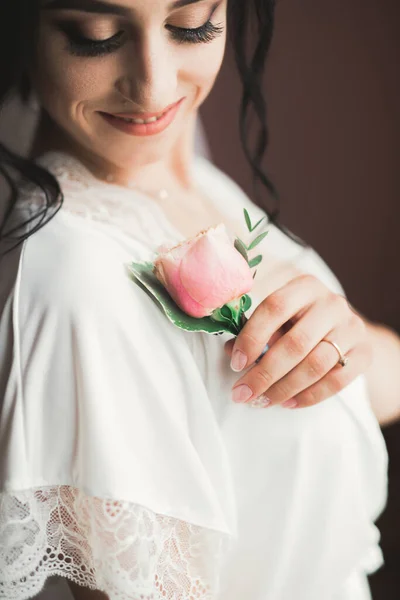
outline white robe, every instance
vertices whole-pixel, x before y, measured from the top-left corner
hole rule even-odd
[[[106,592],[112,600],[144,599],[275,600],[367,600],[370,596],[366,576],[383,564],[375,521],[386,503],[387,457],[382,435],[368,401],[365,379],[361,376],[338,394],[312,408],[294,411],[276,407],[262,409],[233,404],[230,389],[239,376],[231,371],[222,346],[229,337],[183,332],[172,325],[148,296],[128,277],[125,265],[132,260],[152,260],[158,245],[181,239],[155,200],[132,190],[96,180],[75,158],[53,151],[38,160],[57,176],[64,192],[64,205],[53,219],[0,261],[0,599],[24,600],[38,593],[49,575],[59,575]],[[193,161],[193,177],[227,220],[243,221],[242,212],[246,206],[254,220],[264,214],[230,179],[203,157]],[[278,265],[288,264],[321,278],[332,290],[343,293],[335,277],[314,250],[301,247],[270,225],[270,232],[258,249]],[[40,197],[27,185],[21,211],[35,206]],[[268,287],[268,258],[264,258],[256,277]],[[253,310],[262,299],[262,294],[254,299]]]

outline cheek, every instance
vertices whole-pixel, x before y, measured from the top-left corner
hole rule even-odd
[[[197,87],[198,93],[197,92],[198,101],[203,101],[210,91],[221,68],[224,56],[226,43],[226,37],[222,36],[210,44],[201,44],[193,51],[188,53],[180,74],[181,79],[186,81]]]
[[[108,63],[102,64],[98,61],[91,61],[70,56],[59,43],[52,42],[47,39],[47,43],[38,43],[37,64],[41,66],[33,74],[33,83],[39,97],[40,102],[53,117],[58,121],[62,120],[62,114],[74,117],[78,106],[87,106],[105,96],[109,89],[109,83],[112,77],[112,66]]]

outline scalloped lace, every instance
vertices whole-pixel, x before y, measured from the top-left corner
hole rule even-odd
[[[156,514],[145,507],[122,501],[102,499],[88,496],[79,489],[67,486],[56,486],[0,494],[0,597],[9,600],[25,600],[39,593],[48,577],[56,575],[68,578],[78,584],[105,592],[111,600],[209,600],[217,598],[218,575],[230,538],[225,534],[197,526],[165,515]]]

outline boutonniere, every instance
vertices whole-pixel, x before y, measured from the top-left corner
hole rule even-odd
[[[249,293],[252,289],[256,272],[251,271],[262,261],[262,254],[249,259],[249,254],[267,235],[268,231],[259,234],[247,245],[237,237],[232,241],[223,223],[200,232],[193,238],[185,240],[172,248],[160,247],[154,261],[142,263],[132,262],[128,267],[131,276],[158,305],[173,324],[188,331],[216,334],[227,332],[237,336],[247,320],[245,315],[252,303]],[[252,234],[266,217],[261,218],[253,227],[248,211],[244,208],[244,215],[248,231]]]

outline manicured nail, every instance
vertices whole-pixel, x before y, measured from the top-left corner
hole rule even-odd
[[[291,399],[287,401],[286,400],[283,404],[282,402],[282,406],[283,408],[287,408],[291,409],[294,408],[298,406],[298,402],[294,399]]]
[[[236,372],[240,372],[246,366],[247,362],[247,356],[243,352],[239,350],[235,350],[233,353],[231,360],[231,369]]]
[[[250,399],[253,394],[252,390],[246,385],[239,385],[239,386],[233,389],[232,392],[232,397],[233,401],[237,403],[241,403],[245,402]]]
[[[261,395],[250,403],[251,406],[257,408],[264,408],[268,407],[271,403],[272,401],[267,396],[263,395]]]

